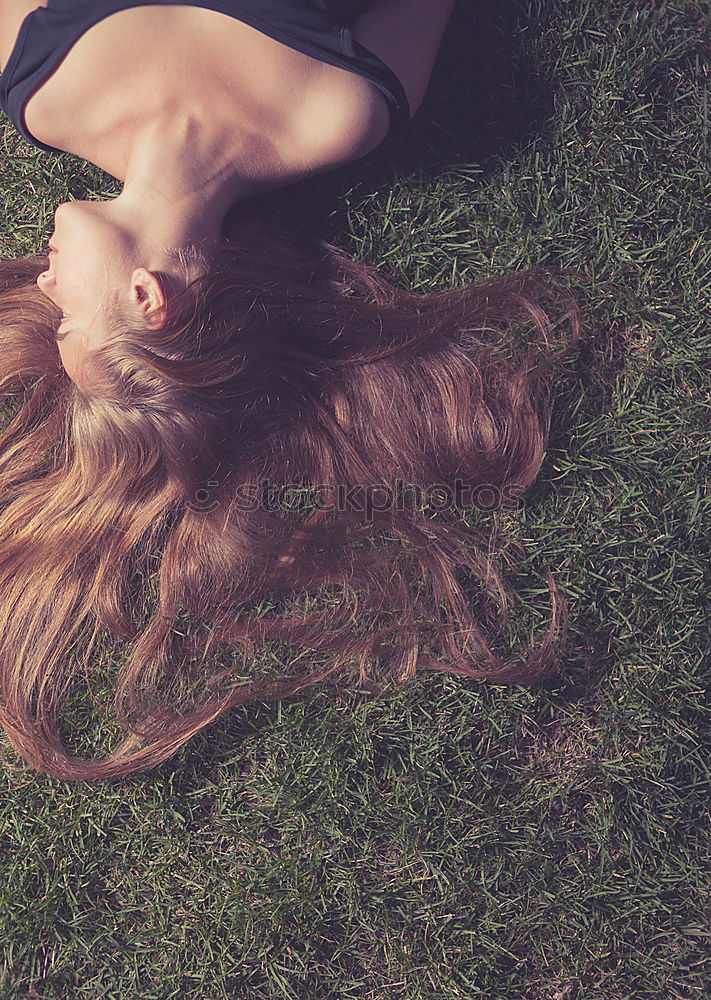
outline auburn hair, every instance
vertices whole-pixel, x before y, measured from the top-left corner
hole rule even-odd
[[[551,573],[545,570],[551,604],[548,629],[519,656],[504,642],[510,606],[491,533],[464,524],[463,515],[514,505],[535,480],[549,439],[554,362],[580,338],[580,308],[549,268],[495,276],[429,294],[404,291],[376,269],[335,246],[245,213],[239,237],[223,238],[201,272],[170,300],[167,324],[160,330],[137,329],[117,314],[107,338],[91,355],[92,390],[72,382],[60,362],[54,335],[61,314],[34,282],[47,265],[46,256],[0,261],[0,383],[6,426],[0,438],[0,722],[15,751],[38,771],[64,779],[108,779],[153,768],[229,709],[255,699],[284,698],[353,666],[365,692],[408,683],[419,666],[498,683],[538,681],[557,667],[566,638],[566,605]],[[107,755],[93,760],[70,753],[59,732],[73,688],[100,648],[102,634],[123,643],[112,704],[123,738]],[[522,548],[506,533],[496,536],[500,554]]]

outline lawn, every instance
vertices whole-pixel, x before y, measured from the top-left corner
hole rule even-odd
[[[550,445],[537,485],[511,516],[511,532],[526,545],[531,573],[518,590],[517,611],[535,621],[547,611],[541,567],[550,567],[570,604],[568,649],[556,676],[536,686],[493,686],[429,671],[387,698],[367,698],[346,681],[277,703],[259,702],[235,710],[154,771],[111,784],[65,783],[5,764],[0,771],[0,998],[55,1000],[223,1000],[695,1000],[707,996],[709,927],[708,758],[704,754],[704,656],[708,651],[708,479],[711,264],[709,247],[708,8],[692,1],[556,0],[491,4],[458,0],[424,104],[406,136],[361,160],[280,193],[273,198],[323,237],[378,266],[408,288],[425,291],[542,264],[578,269],[588,277],[571,285],[585,314],[584,344],[557,392]],[[34,150],[3,118],[0,128],[0,256],[22,257],[43,249],[59,201],[117,195],[121,184],[78,158]],[[88,754],[106,738],[100,727],[79,734]]]

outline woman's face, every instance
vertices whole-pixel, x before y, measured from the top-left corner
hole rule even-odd
[[[50,242],[56,250],[49,256],[49,269],[38,276],[36,284],[64,314],[57,332],[58,348],[65,371],[77,382],[86,353],[100,344],[107,334],[103,319],[118,302],[118,293],[127,264],[131,240],[112,218],[107,202],[74,201],[61,204],[55,214],[55,232]]]

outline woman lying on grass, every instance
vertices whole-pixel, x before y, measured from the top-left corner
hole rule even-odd
[[[146,4],[0,1],[3,106],[30,142],[83,157],[124,182],[113,200],[64,202],[56,212],[50,255],[0,263],[0,377],[9,416],[0,447],[0,721],[14,748],[37,770],[66,779],[106,779],[154,767],[231,707],[256,699],[284,697],[354,665],[362,687],[378,690],[377,674],[405,685],[420,666],[498,682],[535,680],[555,668],[565,636],[565,606],[549,573],[552,619],[542,641],[521,658],[496,648],[508,616],[504,584],[481,536],[455,516],[456,508],[500,508],[517,499],[536,478],[547,444],[552,357],[563,339],[542,303],[547,296],[570,317],[570,342],[579,336],[579,314],[572,296],[540,273],[520,272],[429,295],[408,293],[334,246],[265,228],[247,214],[235,235],[222,231],[228,210],[236,202],[359,158],[407,122],[422,102],[453,0],[271,4],[266,22],[263,3]],[[97,658],[101,631],[126,642],[113,704],[126,738],[104,758],[84,759],[69,752],[59,732],[75,678]],[[302,487],[308,500],[294,511],[273,500],[276,487]],[[40,78],[23,64],[43,46]],[[430,517],[434,487],[451,500]],[[525,320],[531,329],[524,340],[511,334]]]

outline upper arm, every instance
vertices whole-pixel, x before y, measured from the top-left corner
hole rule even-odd
[[[436,57],[454,4],[454,0],[379,0],[369,10],[358,18],[351,27],[353,37],[386,63],[400,80],[408,98],[411,115],[418,109],[426,92]]]

